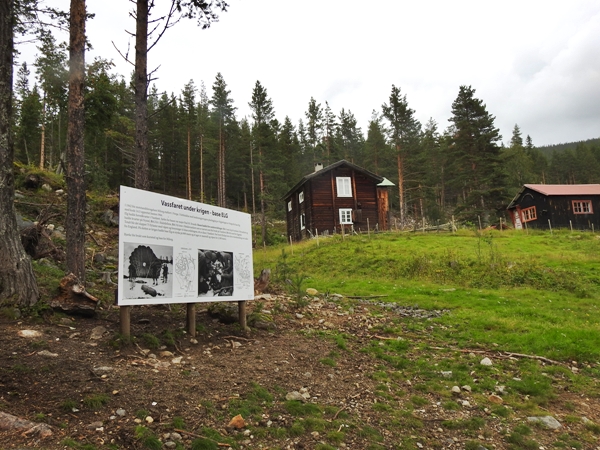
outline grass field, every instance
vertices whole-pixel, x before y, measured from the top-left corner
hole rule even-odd
[[[436,324],[431,330],[431,341],[464,349],[494,346],[504,351],[532,354],[562,361],[600,362],[600,313],[598,305],[600,290],[600,236],[590,233],[552,232],[486,231],[482,232],[463,230],[454,234],[390,233],[314,239],[297,244],[256,250],[254,256],[255,273],[268,266],[275,281],[298,293],[311,286],[324,294],[338,293],[347,296],[358,296],[427,309],[443,309],[451,312],[431,321],[416,321],[404,326],[421,328]]]

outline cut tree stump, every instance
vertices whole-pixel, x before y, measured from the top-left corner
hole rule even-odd
[[[87,292],[85,288],[74,274],[70,273],[61,279],[60,283],[58,296],[51,300],[50,304],[53,309],[58,310],[67,314],[85,316],[89,317],[95,315],[98,299]]]

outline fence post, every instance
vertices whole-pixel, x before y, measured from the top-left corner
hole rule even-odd
[[[553,234],[553,233],[550,219],[548,219],[549,228],[551,233],[552,236]]]

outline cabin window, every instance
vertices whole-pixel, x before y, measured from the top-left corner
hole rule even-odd
[[[590,200],[573,200],[572,203],[573,213],[576,214],[588,214],[593,213],[592,206],[592,204]]]
[[[300,217],[300,229],[303,230],[304,230],[306,225],[305,222],[305,214],[301,214]]]
[[[340,224],[352,224],[352,209],[346,208],[340,208],[339,211]]]
[[[304,199],[304,192],[302,192],[304,191],[300,192],[298,197],[299,203],[303,203]]]
[[[523,222],[527,222],[532,221],[537,219],[536,211],[536,207],[534,206],[532,207],[526,208],[521,210],[522,217]]]
[[[288,212],[291,212],[292,210],[292,201],[290,200],[287,205],[288,207]]]
[[[352,197],[351,178],[349,177],[336,177],[337,191],[337,197]]]

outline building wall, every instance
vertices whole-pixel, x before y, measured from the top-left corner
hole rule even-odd
[[[288,234],[293,240],[297,240],[323,233],[341,233],[341,228],[339,214],[339,208],[352,209],[353,226],[356,231],[366,231],[369,227],[372,231],[378,223],[378,202],[376,181],[364,174],[346,166],[340,166],[311,178],[286,199]],[[337,191],[336,177],[350,177],[352,185],[352,197],[338,197]],[[300,217],[303,213],[305,215],[306,225],[305,230],[300,231]],[[300,203],[298,200],[300,192],[303,192],[304,202]],[[288,207],[287,202],[292,200],[292,211],[287,211]],[[345,225],[345,231],[349,233],[351,225]],[[385,224],[379,224],[379,229],[385,229]]]

